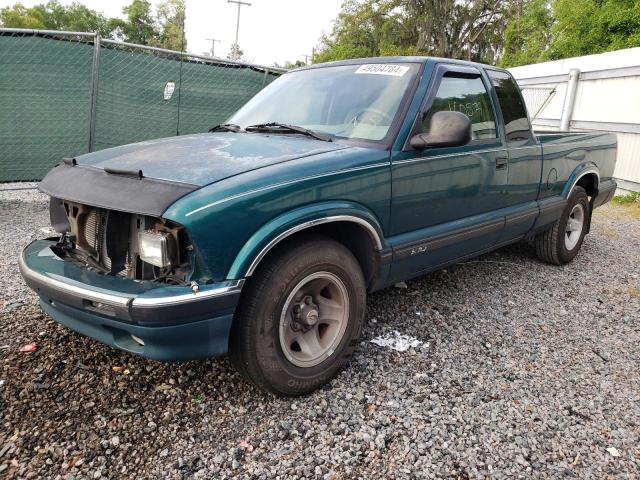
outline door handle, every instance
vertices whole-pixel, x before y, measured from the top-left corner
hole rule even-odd
[[[499,170],[506,169],[508,165],[508,158],[506,157],[497,157],[495,161],[496,169]]]

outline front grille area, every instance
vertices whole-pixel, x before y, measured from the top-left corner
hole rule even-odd
[[[77,249],[86,256],[86,260],[94,266],[99,267],[110,273],[119,273],[118,269],[114,272],[114,267],[124,268],[125,266],[130,234],[128,226],[131,222],[131,214],[116,212],[66,201],[61,202],[68,220],[70,233]],[[117,243],[110,239],[119,231],[121,232]]]
[[[92,269],[102,273],[140,280],[152,280],[180,284],[186,282],[191,272],[191,247],[187,248],[188,240],[183,227],[153,217],[98,208],[64,200],[52,199],[51,205],[52,213],[52,222],[64,235],[57,249],[62,255],[71,260],[82,263]],[[139,254],[138,236],[140,231],[150,231],[169,236],[178,248],[174,250],[170,267],[160,268],[142,261]],[[59,222],[61,217],[65,217],[66,222]]]
[[[98,209],[93,209],[87,217],[87,218],[83,234],[87,243],[92,246],[99,252],[102,243],[104,227],[104,217]]]
[[[105,234],[107,217],[103,211],[99,209],[93,209],[88,215],[82,234],[84,235],[84,241],[91,247],[91,251],[95,252],[96,259],[99,263],[103,264],[105,268],[111,271],[112,263],[110,258],[106,250]]]

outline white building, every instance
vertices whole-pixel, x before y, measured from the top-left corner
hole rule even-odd
[[[604,130],[618,133],[618,158],[614,175],[621,190],[640,191],[640,47],[605,53],[523,66],[509,69],[521,86],[535,129],[584,131],[591,130]]]

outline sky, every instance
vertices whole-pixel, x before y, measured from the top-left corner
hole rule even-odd
[[[244,53],[244,60],[264,65],[283,64],[287,61],[305,60],[304,55],[310,56],[322,34],[330,32],[332,22],[339,13],[342,0],[242,0],[252,5],[241,7],[239,44]],[[190,53],[199,54],[211,51],[211,42],[206,38],[215,38],[221,41],[215,43],[215,56],[225,57],[234,41],[236,27],[237,5],[228,3],[227,0],[186,0],[186,27],[187,49]],[[88,7],[101,12],[108,16],[122,16],[122,8],[130,3],[130,0],[76,0]],[[46,3],[46,0],[19,0],[24,6]],[[0,0],[0,7],[12,5],[17,1]],[[73,0],[60,0],[62,4],[68,5]],[[153,5],[158,4],[160,0],[150,0]]]

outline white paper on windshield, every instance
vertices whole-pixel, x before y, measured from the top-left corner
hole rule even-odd
[[[354,72],[357,74],[368,74],[385,75],[401,77],[409,70],[409,67],[407,66],[392,64],[366,64],[361,66]]]

